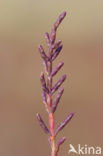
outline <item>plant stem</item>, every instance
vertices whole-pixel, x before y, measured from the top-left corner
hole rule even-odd
[[[51,77],[52,69],[52,60],[50,59],[49,63],[48,74],[49,72],[48,77],[48,82],[49,94],[48,98],[49,112],[49,125],[51,133],[51,141],[52,151],[51,156],[56,156],[55,150],[56,152],[55,141],[54,126],[54,115],[51,110],[52,106],[52,92],[51,94],[52,88],[52,75]],[[51,58],[52,52],[52,48],[49,47],[49,58]]]

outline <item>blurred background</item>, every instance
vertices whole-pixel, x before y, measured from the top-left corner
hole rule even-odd
[[[50,148],[48,144],[47,137],[43,132],[36,119],[36,113],[39,112],[47,124],[48,122],[48,116],[45,110],[44,104],[42,102],[40,81],[39,78],[40,72],[43,70],[42,61],[38,52],[38,44],[42,44],[47,49],[45,42],[44,33],[48,31],[49,33],[52,26],[59,14],[65,10],[68,14],[60,26],[57,33],[57,39],[62,39],[64,47],[62,51],[55,63],[56,66],[60,61],[64,61],[65,65],[59,74],[55,78],[55,82],[62,74],[66,73],[68,78],[63,85],[65,88],[64,94],[55,115],[55,123],[56,127],[70,112],[75,112],[75,115],[65,129],[59,134],[58,139],[62,136],[66,136],[67,140],[61,148],[58,156],[68,155],[69,146],[70,142],[76,148],[78,144],[92,146],[103,146],[103,125],[102,121],[103,117],[103,0],[85,0],[87,1],[79,0],[78,1],[72,0],[44,0],[46,1],[38,0],[1,0],[0,3],[0,156],[33,156],[37,155],[39,156],[43,155],[47,156],[50,155]]]

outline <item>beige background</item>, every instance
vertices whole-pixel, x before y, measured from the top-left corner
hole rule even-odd
[[[57,35],[57,39],[62,39],[64,47],[55,64],[62,60],[65,64],[62,70],[55,79],[55,81],[64,73],[66,73],[68,77],[64,85],[65,91],[55,115],[55,119],[56,125],[65,118],[67,114],[73,111],[75,112],[75,116],[70,123],[60,134],[58,138],[61,136],[66,136],[67,140],[61,148],[59,156],[66,156],[69,149],[69,143],[73,144],[76,148],[78,143],[82,145],[101,146],[103,145],[103,125],[102,121],[103,117],[103,0],[42,0],[35,1],[37,0],[1,0],[0,3],[0,156],[41,156],[45,155],[46,156],[50,155],[50,149],[48,144],[47,137],[42,131],[36,119],[36,113],[39,112],[47,124],[48,120],[48,117],[43,104],[42,105],[41,88],[39,80],[39,76],[42,69],[42,62],[37,47],[40,42],[46,47],[45,43],[44,34],[46,31],[50,32],[53,23],[61,12],[65,10],[67,11],[67,16],[59,28]]]

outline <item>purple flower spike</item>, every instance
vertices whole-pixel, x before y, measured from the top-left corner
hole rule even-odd
[[[54,23],[53,28],[51,32],[50,39],[51,43],[53,44],[56,38],[56,31],[58,27],[66,15],[66,12],[63,12],[58,18],[56,22]]]
[[[60,145],[62,145],[66,139],[66,137],[64,137],[60,139],[57,144],[57,153],[59,151]]]
[[[46,86],[45,78],[44,77],[44,73],[42,72],[40,76],[41,84],[44,91],[48,93],[49,91],[47,87]]]
[[[57,133],[63,129],[68,123],[71,119],[73,117],[74,113],[70,113],[63,122],[61,122],[57,129],[56,128],[55,135],[57,135]]]
[[[66,79],[66,75],[61,76],[61,78],[57,81],[55,85],[53,87],[53,80],[54,76],[58,73],[64,64],[65,63],[61,62],[53,69],[53,61],[56,60],[57,57],[61,51],[63,46],[61,40],[56,41],[56,32],[60,24],[66,15],[66,14],[65,10],[58,18],[54,24],[50,33],[47,32],[45,33],[46,43],[48,47],[48,53],[45,53],[45,51],[42,46],[41,44],[39,47],[39,51],[42,58],[43,58],[44,72],[42,72],[40,76],[41,84],[43,90],[42,94],[43,102],[45,105],[46,109],[48,113],[49,123],[49,130],[43,121],[39,114],[37,114],[37,117],[41,126],[45,133],[49,134],[48,139],[51,149],[51,156],[57,156],[59,151],[60,145],[62,145],[66,139],[65,137],[61,138],[57,143],[56,139],[58,132],[62,130],[67,124],[73,116],[75,114],[73,113],[72,113],[66,117],[66,119],[62,122],[60,123],[55,132],[55,119],[54,114],[62,96],[64,91],[64,87],[60,89],[59,88]],[[58,89],[59,89],[59,90],[55,98],[53,97],[53,93],[55,93]]]
[[[52,71],[51,76],[55,76],[56,74],[61,68],[64,64],[64,62],[60,62],[58,66]]]
[[[57,90],[65,80],[66,79],[66,75],[63,75],[59,81],[57,81],[57,82],[53,88],[52,89],[52,95],[56,90],[57,92]]]
[[[37,114],[37,118],[40,124],[40,125],[45,133],[47,134],[51,134],[49,130],[42,119],[40,115],[41,114]]]
[[[52,61],[58,56],[63,46],[64,45],[60,45],[60,46],[56,48],[55,52],[53,53],[51,57],[52,59]]]
[[[52,109],[53,114],[54,113],[56,109],[62,95],[64,91],[64,88],[61,88],[58,93],[53,104]]]
[[[64,13],[60,14],[59,18],[57,20],[54,24],[54,30],[56,31],[58,27],[66,15],[66,12],[62,12]]]

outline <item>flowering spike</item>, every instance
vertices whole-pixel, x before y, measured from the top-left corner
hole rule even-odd
[[[56,128],[55,135],[57,135],[57,133],[63,129],[68,123],[71,119],[73,117],[74,113],[70,113],[63,122],[61,122],[57,129]]]
[[[56,90],[57,92],[57,90],[65,80],[66,79],[66,75],[63,75],[59,81],[57,81],[57,82],[52,89],[52,95]]]
[[[46,78],[45,80],[44,73],[41,73],[41,74],[40,78],[43,91],[42,95],[43,101],[43,102],[45,105],[48,112],[49,118],[49,126],[50,132],[47,127],[43,121],[39,114],[37,114],[37,117],[42,128],[43,128],[44,132],[49,134],[49,138],[48,139],[51,149],[51,156],[57,156],[57,154],[59,150],[60,145],[64,142],[66,138],[64,137],[59,140],[57,144],[56,142],[56,136],[59,131],[63,129],[73,116],[73,113],[67,116],[67,118],[62,122],[60,124],[56,130],[55,132],[54,117],[54,112],[55,112],[61,97],[64,91],[64,88],[61,88],[58,93],[53,103],[53,93],[56,92],[61,85],[65,80],[66,79],[66,75],[63,75],[57,83],[53,86],[53,78],[58,72],[62,67],[64,64],[63,62],[59,63],[59,64],[53,71],[53,62],[57,57],[62,49],[63,45],[60,43],[62,42],[61,40],[55,41],[56,39],[56,32],[58,27],[66,15],[66,12],[63,12],[58,18],[54,24],[52,30],[50,34],[46,32],[45,35],[46,41],[48,48],[48,56],[45,52],[42,46],[40,44],[39,48],[40,54],[43,59],[44,69]]]
[[[51,134],[49,130],[42,119],[40,115],[41,114],[37,114],[37,118],[40,124],[40,125],[45,133],[48,134],[52,135]]]
[[[56,109],[62,95],[64,91],[64,88],[61,88],[58,93],[52,106],[52,112],[54,113]]]
[[[56,74],[61,68],[64,64],[64,62],[60,62],[58,66],[52,71],[51,76],[55,76]]]
[[[54,29],[56,31],[58,27],[66,15],[66,12],[64,12],[61,14],[60,15],[57,20],[54,24],[53,30]]]
[[[56,22],[54,23],[53,28],[51,32],[50,39],[51,43],[53,44],[56,38],[56,31],[58,27],[66,15],[66,12],[63,12],[58,18]]]
[[[55,52],[53,53],[51,57],[52,59],[52,61],[58,56],[63,46],[64,45],[60,45],[60,46],[56,48]]]

